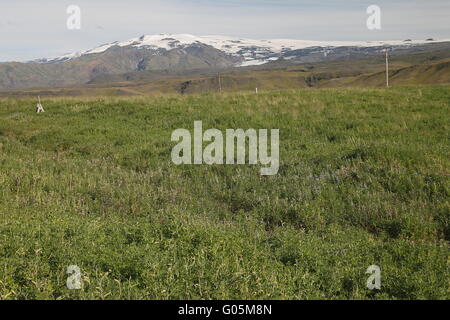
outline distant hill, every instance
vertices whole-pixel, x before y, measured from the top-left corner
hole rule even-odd
[[[389,80],[391,85],[404,85],[427,84],[439,84],[450,83],[450,59],[447,59],[438,61],[426,63],[393,70],[390,71],[390,76]],[[342,84],[346,86],[364,87],[371,86],[384,86],[386,82],[386,75],[384,71],[366,75],[362,75],[352,79],[343,80]],[[332,87],[336,86],[336,83],[332,83]]]

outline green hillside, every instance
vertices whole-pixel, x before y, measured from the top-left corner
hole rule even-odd
[[[410,66],[404,68],[396,69],[390,71],[390,85],[403,85],[426,84],[439,84],[450,83],[450,59],[445,59],[434,62]],[[362,75],[354,79],[348,81],[344,81],[346,86],[383,86],[386,82],[386,76],[385,71],[367,75]],[[334,82],[331,86],[335,86]]]

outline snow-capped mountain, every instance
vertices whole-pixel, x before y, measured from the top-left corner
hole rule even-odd
[[[172,35],[168,34],[146,35],[121,42],[114,42],[102,45],[96,48],[51,58],[37,60],[24,63],[0,63],[0,89],[11,89],[35,87],[80,85],[85,83],[116,81],[134,79],[154,79],[171,76],[188,76],[194,74],[214,74],[220,70],[238,67],[269,68],[289,64],[358,59],[372,57],[382,57],[384,49],[389,48],[392,54],[408,54],[433,50],[440,46],[446,50],[450,45],[438,43],[431,39],[420,41],[405,40],[401,41],[385,41],[369,42],[333,41],[327,42],[284,39],[276,39],[258,40],[220,36],[195,36],[187,34]],[[257,66],[274,61],[270,66]]]
[[[439,42],[431,39],[425,40],[381,41],[362,42],[348,41],[313,41],[286,39],[280,39],[258,40],[243,38],[237,38],[222,36],[196,36],[188,34],[162,34],[158,35],[144,35],[140,37],[121,42],[116,41],[111,43],[105,44],[93,49],[46,59],[41,59],[33,62],[46,63],[62,62],[84,56],[103,53],[114,47],[144,49],[142,50],[163,51],[170,51],[176,49],[181,49],[203,45],[210,46],[228,55],[241,58],[235,66],[246,66],[263,64],[281,57],[288,59],[292,59],[299,55],[298,50],[307,49],[311,52],[318,52],[326,56],[336,48],[350,47],[357,48],[371,48],[405,46],[410,46],[428,43]]]

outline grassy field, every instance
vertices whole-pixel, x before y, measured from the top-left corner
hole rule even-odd
[[[275,91],[258,94],[236,93],[134,98],[54,98],[43,101],[46,114],[34,114],[35,100],[0,99],[0,299],[449,299],[450,254],[449,166],[450,85],[384,89],[336,89]],[[179,127],[192,130],[194,120],[202,120],[204,128],[280,128],[281,167],[277,176],[262,177],[256,166],[175,166],[171,161],[171,132]],[[81,290],[69,290],[66,286],[68,265],[80,266],[84,285]],[[382,269],[382,289],[368,291],[366,268],[375,264]]]

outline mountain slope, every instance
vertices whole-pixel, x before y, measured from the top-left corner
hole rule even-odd
[[[273,62],[263,66],[228,69],[221,72],[221,87],[224,92],[245,91],[254,92],[257,87],[261,93],[270,90],[307,88],[380,87],[385,87],[384,59],[361,59],[359,60],[323,62],[312,64],[296,64],[285,62]],[[219,93],[219,80],[217,74],[193,71],[187,76],[175,73],[141,71],[113,77],[107,76],[85,85],[62,88],[53,88],[0,91],[0,97],[55,96],[139,96],[167,94]],[[441,54],[435,53],[427,57],[423,54],[399,56],[392,59],[390,81],[392,86],[405,85],[450,83],[450,57],[438,60],[432,60]],[[409,65],[413,61],[418,64]]]
[[[65,61],[88,55],[103,53],[114,47],[125,48],[132,48],[150,50],[162,52],[177,49],[184,49],[201,45],[212,47],[225,53],[242,59],[241,63],[237,66],[259,65],[283,57],[287,59],[296,59],[316,53],[323,57],[327,57],[334,54],[338,51],[345,55],[354,51],[365,54],[370,53],[373,49],[377,50],[384,47],[407,48],[414,46],[427,44],[438,43],[443,41],[428,40],[382,41],[317,41],[286,39],[278,39],[260,40],[219,36],[195,36],[187,34],[179,34],[175,35],[167,34],[162,34],[158,35],[145,35],[122,42],[114,42],[102,45],[96,48],[90,50],[73,53],[54,58],[37,60],[34,62],[47,63],[52,63]]]
[[[181,71],[195,69],[214,69],[232,66],[241,60],[207,45],[198,44],[187,48],[177,48],[170,50],[143,50],[131,47],[122,47],[114,46],[103,52],[96,54],[82,55],[76,58],[52,63],[6,63],[0,64],[0,88],[7,89],[52,86],[63,86],[87,83],[92,79],[103,74],[122,74],[128,72],[143,70],[174,70]]]
[[[405,85],[430,84],[446,84],[450,83],[450,59],[444,59],[442,60],[429,62],[425,63],[401,68],[391,69],[389,76],[389,81],[392,86]],[[381,87],[386,85],[386,76],[385,69],[381,71],[367,74],[358,75],[353,77],[341,78],[335,78],[320,82],[317,85],[321,87],[374,87],[376,86]]]
[[[165,74],[188,75],[193,73],[211,74],[221,70],[235,67],[256,66],[281,59],[291,63],[312,63],[324,61],[348,60],[380,56],[385,47],[390,47],[392,55],[443,48],[450,49],[450,42],[426,41],[354,42],[322,42],[284,39],[266,40],[256,40],[215,36],[197,37],[190,35],[159,35],[155,36],[144,36],[123,42],[115,42],[90,50],[48,59],[42,59],[26,63],[0,63],[0,89],[19,89],[37,87],[62,86],[72,86],[112,79],[118,79],[124,74],[126,80],[142,76],[153,79],[163,78]]]

